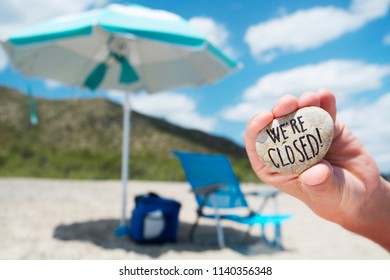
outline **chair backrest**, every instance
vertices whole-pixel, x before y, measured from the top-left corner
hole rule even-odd
[[[235,174],[227,157],[223,155],[202,154],[178,151],[174,151],[173,153],[180,161],[187,179],[192,189],[217,184],[221,184],[227,187],[226,188],[220,189],[212,195],[210,197],[206,202],[203,202],[204,195],[196,195],[196,199],[199,205],[214,207],[213,203],[217,203],[218,208],[249,207],[240,188],[239,180]]]

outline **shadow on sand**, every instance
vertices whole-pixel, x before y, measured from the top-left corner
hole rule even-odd
[[[123,238],[114,236],[114,232],[119,224],[119,220],[115,219],[104,219],[102,220],[88,221],[75,223],[66,225],[62,224],[56,227],[54,231],[54,238],[65,241],[83,241],[92,243],[105,249],[121,249],[130,252],[134,252],[141,255],[147,255],[153,258],[157,258],[172,250],[179,252],[203,252],[219,249],[217,241],[216,230],[214,226],[200,224],[197,229],[194,242],[191,242],[188,237],[191,226],[191,224],[180,222],[178,235],[178,239],[176,243],[167,243],[159,245],[141,245],[134,242],[129,238],[125,237]],[[224,230],[227,247],[241,254],[247,255],[271,254],[282,251],[279,249],[270,249],[262,243],[260,237],[252,235],[246,235],[244,231],[238,230],[224,225]]]

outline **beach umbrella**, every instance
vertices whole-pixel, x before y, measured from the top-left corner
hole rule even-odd
[[[142,90],[152,93],[181,86],[198,86],[217,81],[238,68],[239,64],[228,57],[211,43],[185,20],[176,14],[167,11],[150,9],[142,6],[112,4],[101,8],[55,18],[30,27],[15,34],[1,42],[14,68],[26,76],[54,79],[70,86],[78,86],[91,89],[120,90],[124,92],[123,113],[122,181],[122,214],[120,226],[116,233],[120,235],[126,234],[126,194],[128,177],[130,118],[131,114],[130,93]]]

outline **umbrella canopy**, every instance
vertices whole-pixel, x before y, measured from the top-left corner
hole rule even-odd
[[[189,25],[187,21],[175,14],[159,10],[154,10],[139,6],[125,6],[114,4],[102,8],[81,13],[59,17],[33,26],[16,34],[4,41],[3,45],[15,68],[20,70],[26,76],[42,77],[54,79],[71,86],[83,86],[88,88],[115,89],[134,92],[142,89],[148,92],[155,92],[179,86],[194,86],[210,83],[223,77],[239,66],[232,60],[215,47],[200,33]]]
[[[118,234],[126,233],[126,194],[129,162],[130,106],[129,93],[141,90],[151,93],[181,86],[198,86],[218,80],[240,67],[238,63],[232,60],[209,42],[206,37],[193,28],[181,16],[165,11],[151,9],[136,5],[125,6],[116,4],[112,4],[105,7],[76,14],[67,15],[46,21],[21,31],[1,42],[14,68],[20,71],[27,76],[53,79],[70,86],[78,86],[91,89],[115,89],[124,91],[127,95],[123,104],[124,118],[122,164],[122,186],[123,192],[121,225]]]

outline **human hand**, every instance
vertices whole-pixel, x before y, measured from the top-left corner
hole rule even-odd
[[[316,93],[306,92],[298,99],[292,95],[287,95],[280,99],[271,112],[264,112],[257,115],[249,121],[245,135],[245,145],[250,162],[257,176],[265,182],[301,200],[320,216],[330,221],[335,222],[354,232],[367,236],[364,232],[367,226],[372,224],[372,214],[381,212],[387,220],[385,223],[389,224],[390,212],[384,213],[378,210],[377,203],[387,202],[388,206],[389,200],[383,201],[384,196],[390,200],[390,190],[388,184],[381,178],[379,170],[374,160],[361,143],[344,124],[339,123],[336,119],[336,98],[330,91],[323,89]],[[334,121],[334,136],[333,141],[327,153],[322,161],[308,169],[299,175],[282,175],[265,166],[256,153],[256,139],[260,131],[274,119],[286,115],[306,106],[318,106],[328,112]],[[390,248],[390,236],[387,244]]]

